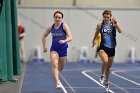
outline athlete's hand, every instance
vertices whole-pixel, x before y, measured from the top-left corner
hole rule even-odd
[[[44,53],[48,51],[47,47],[46,49],[45,47],[43,50]]]
[[[92,47],[93,47],[97,44],[96,43],[94,40],[92,43]]]
[[[117,21],[115,17],[113,15],[112,20],[113,24],[117,24]]]
[[[61,44],[65,43],[65,40],[59,40],[60,45]]]

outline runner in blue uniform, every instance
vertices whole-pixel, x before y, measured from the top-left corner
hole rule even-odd
[[[43,45],[43,49],[44,53],[48,51],[47,47],[46,46],[46,38],[49,34],[50,32],[52,35],[52,44],[50,50],[50,56],[52,67],[52,71],[56,84],[56,88],[61,88],[59,77],[59,71],[62,71],[67,60],[67,50],[68,46],[67,42],[70,42],[72,39],[72,35],[69,28],[67,24],[62,22],[63,17],[63,13],[60,11],[56,11],[53,16],[54,20],[54,24],[48,27],[44,34],[43,33],[42,41]]]
[[[109,83],[110,73],[110,69],[112,65],[115,54],[116,40],[116,32],[117,30],[120,34],[122,32],[120,26],[118,22],[115,18],[115,17],[112,16],[111,11],[107,10],[105,10],[102,15],[103,16],[103,20],[102,23],[97,24],[96,32],[95,33],[92,44],[93,44],[93,48],[96,43],[96,41],[95,43],[98,33],[102,34],[101,35],[101,39],[100,48],[98,50],[100,58],[101,56],[102,62],[102,68],[101,72],[100,83],[104,84],[107,92],[108,90],[109,92]],[[106,78],[104,80],[104,73],[105,75]]]

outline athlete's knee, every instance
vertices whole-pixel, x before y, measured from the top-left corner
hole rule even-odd
[[[58,64],[57,63],[53,63],[52,66],[52,68],[57,69],[58,68]]]
[[[108,59],[106,58],[102,58],[103,63],[106,64],[108,63]]]
[[[108,62],[107,61],[103,61],[103,64],[108,64]]]
[[[58,69],[60,71],[62,71],[64,68],[64,64],[59,64]]]
[[[111,67],[112,66],[108,64],[106,68],[107,71],[110,71]]]
[[[63,67],[59,67],[58,70],[61,71],[65,68]]]
[[[102,65],[103,64],[106,68],[108,64],[108,62],[107,61],[103,61]]]

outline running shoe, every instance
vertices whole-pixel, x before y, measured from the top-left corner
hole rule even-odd
[[[56,84],[56,89],[61,89],[60,80],[58,80]]]
[[[100,83],[103,84],[104,82],[104,76],[102,75],[99,79]]]
[[[110,89],[109,88],[109,83],[104,83],[106,93],[107,91],[108,93]]]
[[[61,85],[59,84],[57,84],[56,87],[56,89],[61,89]]]

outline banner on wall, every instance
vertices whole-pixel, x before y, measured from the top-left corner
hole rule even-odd
[[[0,0],[0,16],[1,14],[2,7],[3,1],[4,0]]]

